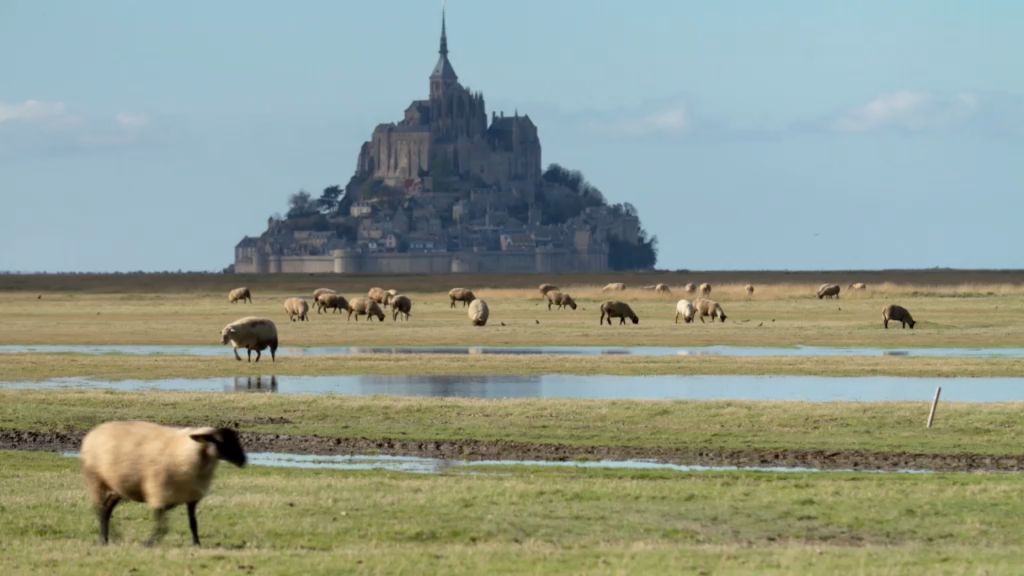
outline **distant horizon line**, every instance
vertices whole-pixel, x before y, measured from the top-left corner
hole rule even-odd
[[[885,273],[928,272],[982,272],[1005,273],[1024,273],[1024,268],[971,268],[937,267],[923,268],[883,268],[815,269],[811,268],[741,269],[676,269],[610,270],[603,272],[576,272],[572,271],[552,272],[494,272],[472,273],[378,273],[371,272],[342,274],[329,272],[319,273],[237,273],[220,270],[168,271],[16,271],[0,270],[0,275],[9,276],[66,276],[70,275],[93,276],[130,276],[160,275],[167,276],[202,275],[219,275],[245,277],[260,276],[285,277],[292,276],[321,276],[325,277],[340,276],[459,276],[478,275],[499,276],[503,275],[518,276],[529,274],[536,275],[613,275],[619,273],[636,274],[723,273],[779,274],[794,273],[798,274],[813,273]]]

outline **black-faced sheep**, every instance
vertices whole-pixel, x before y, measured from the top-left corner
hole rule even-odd
[[[627,288],[626,284],[620,282],[616,283],[610,283],[605,286],[602,290],[602,292],[625,291]]]
[[[912,330],[916,323],[909,312],[901,306],[893,304],[889,304],[883,310],[883,326],[887,329],[889,321],[900,322],[903,328],[909,326]]]
[[[412,305],[411,299],[405,295],[397,294],[390,299],[393,311],[393,321],[396,321],[400,314],[404,317],[404,320],[408,321],[409,319]]]
[[[377,317],[380,322],[384,322],[384,314],[377,302],[371,299],[359,297],[349,301],[349,308],[348,319],[351,319],[354,313],[357,322],[360,315],[366,315],[369,323],[373,317]]]
[[[686,299],[678,300],[676,307],[675,322],[676,324],[681,316],[686,324],[693,321],[695,313],[695,308],[692,302]]]
[[[486,302],[482,300],[476,299],[470,303],[468,310],[468,316],[473,326],[485,326],[489,317],[489,308]]]
[[[821,299],[827,297],[830,299],[839,297],[840,290],[840,286],[835,284],[823,284],[819,289],[817,293],[818,298]]]
[[[577,305],[569,294],[562,293],[556,289],[551,291],[547,292],[545,296],[548,301],[548,309],[550,310],[553,305],[557,305],[559,310],[564,307],[568,307],[574,310],[577,310]]]
[[[552,284],[545,283],[540,285],[538,289],[542,297],[547,295],[548,292],[553,291],[560,291],[559,287]]]
[[[609,325],[612,324],[612,318],[620,318],[620,325],[625,323],[626,318],[632,319],[633,324],[638,324],[639,320],[637,315],[634,313],[629,305],[623,302],[610,300],[603,302],[600,306],[601,316],[598,324],[603,324],[606,318]]]
[[[182,504],[186,505],[193,545],[199,546],[196,507],[208,492],[220,459],[241,467],[245,466],[247,458],[235,431],[229,428],[176,428],[143,421],[113,421],[101,424],[89,431],[83,439],[80,452],[82,473],[99,521],[99,541],[107,545],[110,519],[115,506],[122,500],[145,502],[154,513],[155,527],[145,545],[153,545],[166,533],[166,512]]]
[[[286,298],[284,304],[284,308],[289,317],[293,322],[297,320],[304,321],[308,321],[308,314],[309,306],[305,299],[296,297]]]
[[[235,303],[238,301],[252,303],[250,288],[245,287],[241,287],[232,290],[229,292],[228,299],[229,303]]]
[[[453,288],[448,293],[450,300],[450,307],[455,309],[455,302],[459,301],[463,302],[464,307],[468,305],[477,298],[471,290],[463,288]]]
[[[393,305],[393,301],[394,297],[400,293],[395,289],[388,289],[384,297],[384,302],[383,300],[382,305],[386,309],[389,305]]]
[[[704,324],[704,317],[709,316],[713,322],[717,316],[723,324],[726,320],[726,316],[720,305],[717,302],[702,298],[697,300],[695,303],[696,312]]]
[[[276,326],[271,320],[259,317],[246,317],[228,324],[222,331],[222,345],[231,343],[235,357],[238,361],[242,361],[237,351],[240,347],[247,349],[248,360],[252,362],[251,351],[257,351],[256,363],[259,361],[263,350],[269,347],[274,362],[278,345],[278,336]]]
[[[332,309],[334,313],[338,312],[340,310],[348,310],[349,306],[348,302],[344,296],[334,293],[324,293],[319,296],[316,302],[318,312]]]
[[[702,283],[699,287],[700,292],[702,296],[706,298],[711,292],[712,288],[709,283]]]

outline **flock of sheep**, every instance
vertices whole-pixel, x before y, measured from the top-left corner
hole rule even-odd
[[[142,421],[113,421],[96,426],[84,437],[81,448],[82,473],[99,522],[100,544],[107,544],[111,514],[118,503],[124,500],[146,503],[154,514],[155,527],[146,545],[156,543],[166,532],[165,512],[181,505],[186,505],[193,546],[199,544],[195,506],[206,496],[219,461],[223,460],[242,468],[246,463],[247,457],[236,432],[229,428],[179,428]],[[371,289],[365,297],[347,299],[330,289],[320,288],[312,294],[318,312],[346,310],[350,316],[384,319],[383,307],[391,306],[394,322],[401,315],[408,321],[412,300],[394,290]],[[222,345],[231,342],[236,359],[241,360],[237,349],[246,347],[250,360],[253,349],[258,363],[263,349],[269,348],[273,361],[278,347],[277,327],[267,318],[247,317],[228,324],[222,331]],[[676,303],[676,323],[680,316],[689,324],[695,317],[725,320],[726,315],[719,304],[709,299],[711,286],[705,283],[698,287],[688,283],[684,288],[689,293],[700,292],[701,297],[692,301],[684,299]],[[473,325],[482,326],[488,322],[489,310],[486,302],[476,297],[470,289],[456,288],[449,291],[450,307],[461,301]],[[627,319],[638,325],[639,319],[627,303],[608,299],[600,304],[600,324],[618,317],[623,325]],[[543,284],[538,288],[550,307],[577,309],[577,305],[570,295],[551,284]],[[891,321],[914,327],[915,321],[904,307],[889,304],[883,310],[884,327]],[[293,321],[307,321],[309,308],[305,299],[292,297],[284,301],[285,310]],[[839,297],[839,285],[823,284],[816,292],[818,299]],[[230,291],[229,302],[253,301],[248,287]],[[602,292],[624,291],[627,287],[622,282],[606,285]],[[643,288],[671,295],[667,285],[659,284]],[[865,290],[864,283],[850,285],[852,290]],[[752,285],[746,285],[745,292],[750,296],[755,291]]]

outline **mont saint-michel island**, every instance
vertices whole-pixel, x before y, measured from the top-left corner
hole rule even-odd
[[[235,247],[234,273],[333,273],[586,272],[653,268],[656,262],[656,238],[644,232],[636,209],[628,203],[612,203],[579,172],[553,163],[542,169],[542,149],[538,128],[528,114],[491,112],[489,119],[483,94],[462,85],[449,58],[445,19],[442,12],[439,57],[429,77],[428,98],[411,102],[400,121],[378,125],[360,150],[355,171],[346,186],[328,186],[318,198],[303,190],[291,195],[287,215],[269,218],[266,231],[256,237],[245,236]]]

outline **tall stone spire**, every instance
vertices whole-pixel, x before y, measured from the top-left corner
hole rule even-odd
[[[441,55],[446,57],[448,53],[446,33],[446,26],[445,9],[443,4],[442,9],[442,27],[440,41],[440,48],[439,52]]]
[[[431,83],[431,95],[434,96],[439,94],[444,88],[457,81],[458,78],[448,59],[448,52],[446,32],[446,20],[444,6],[442,9],[442,27],[440,41],[439,58],[430,77]]]

